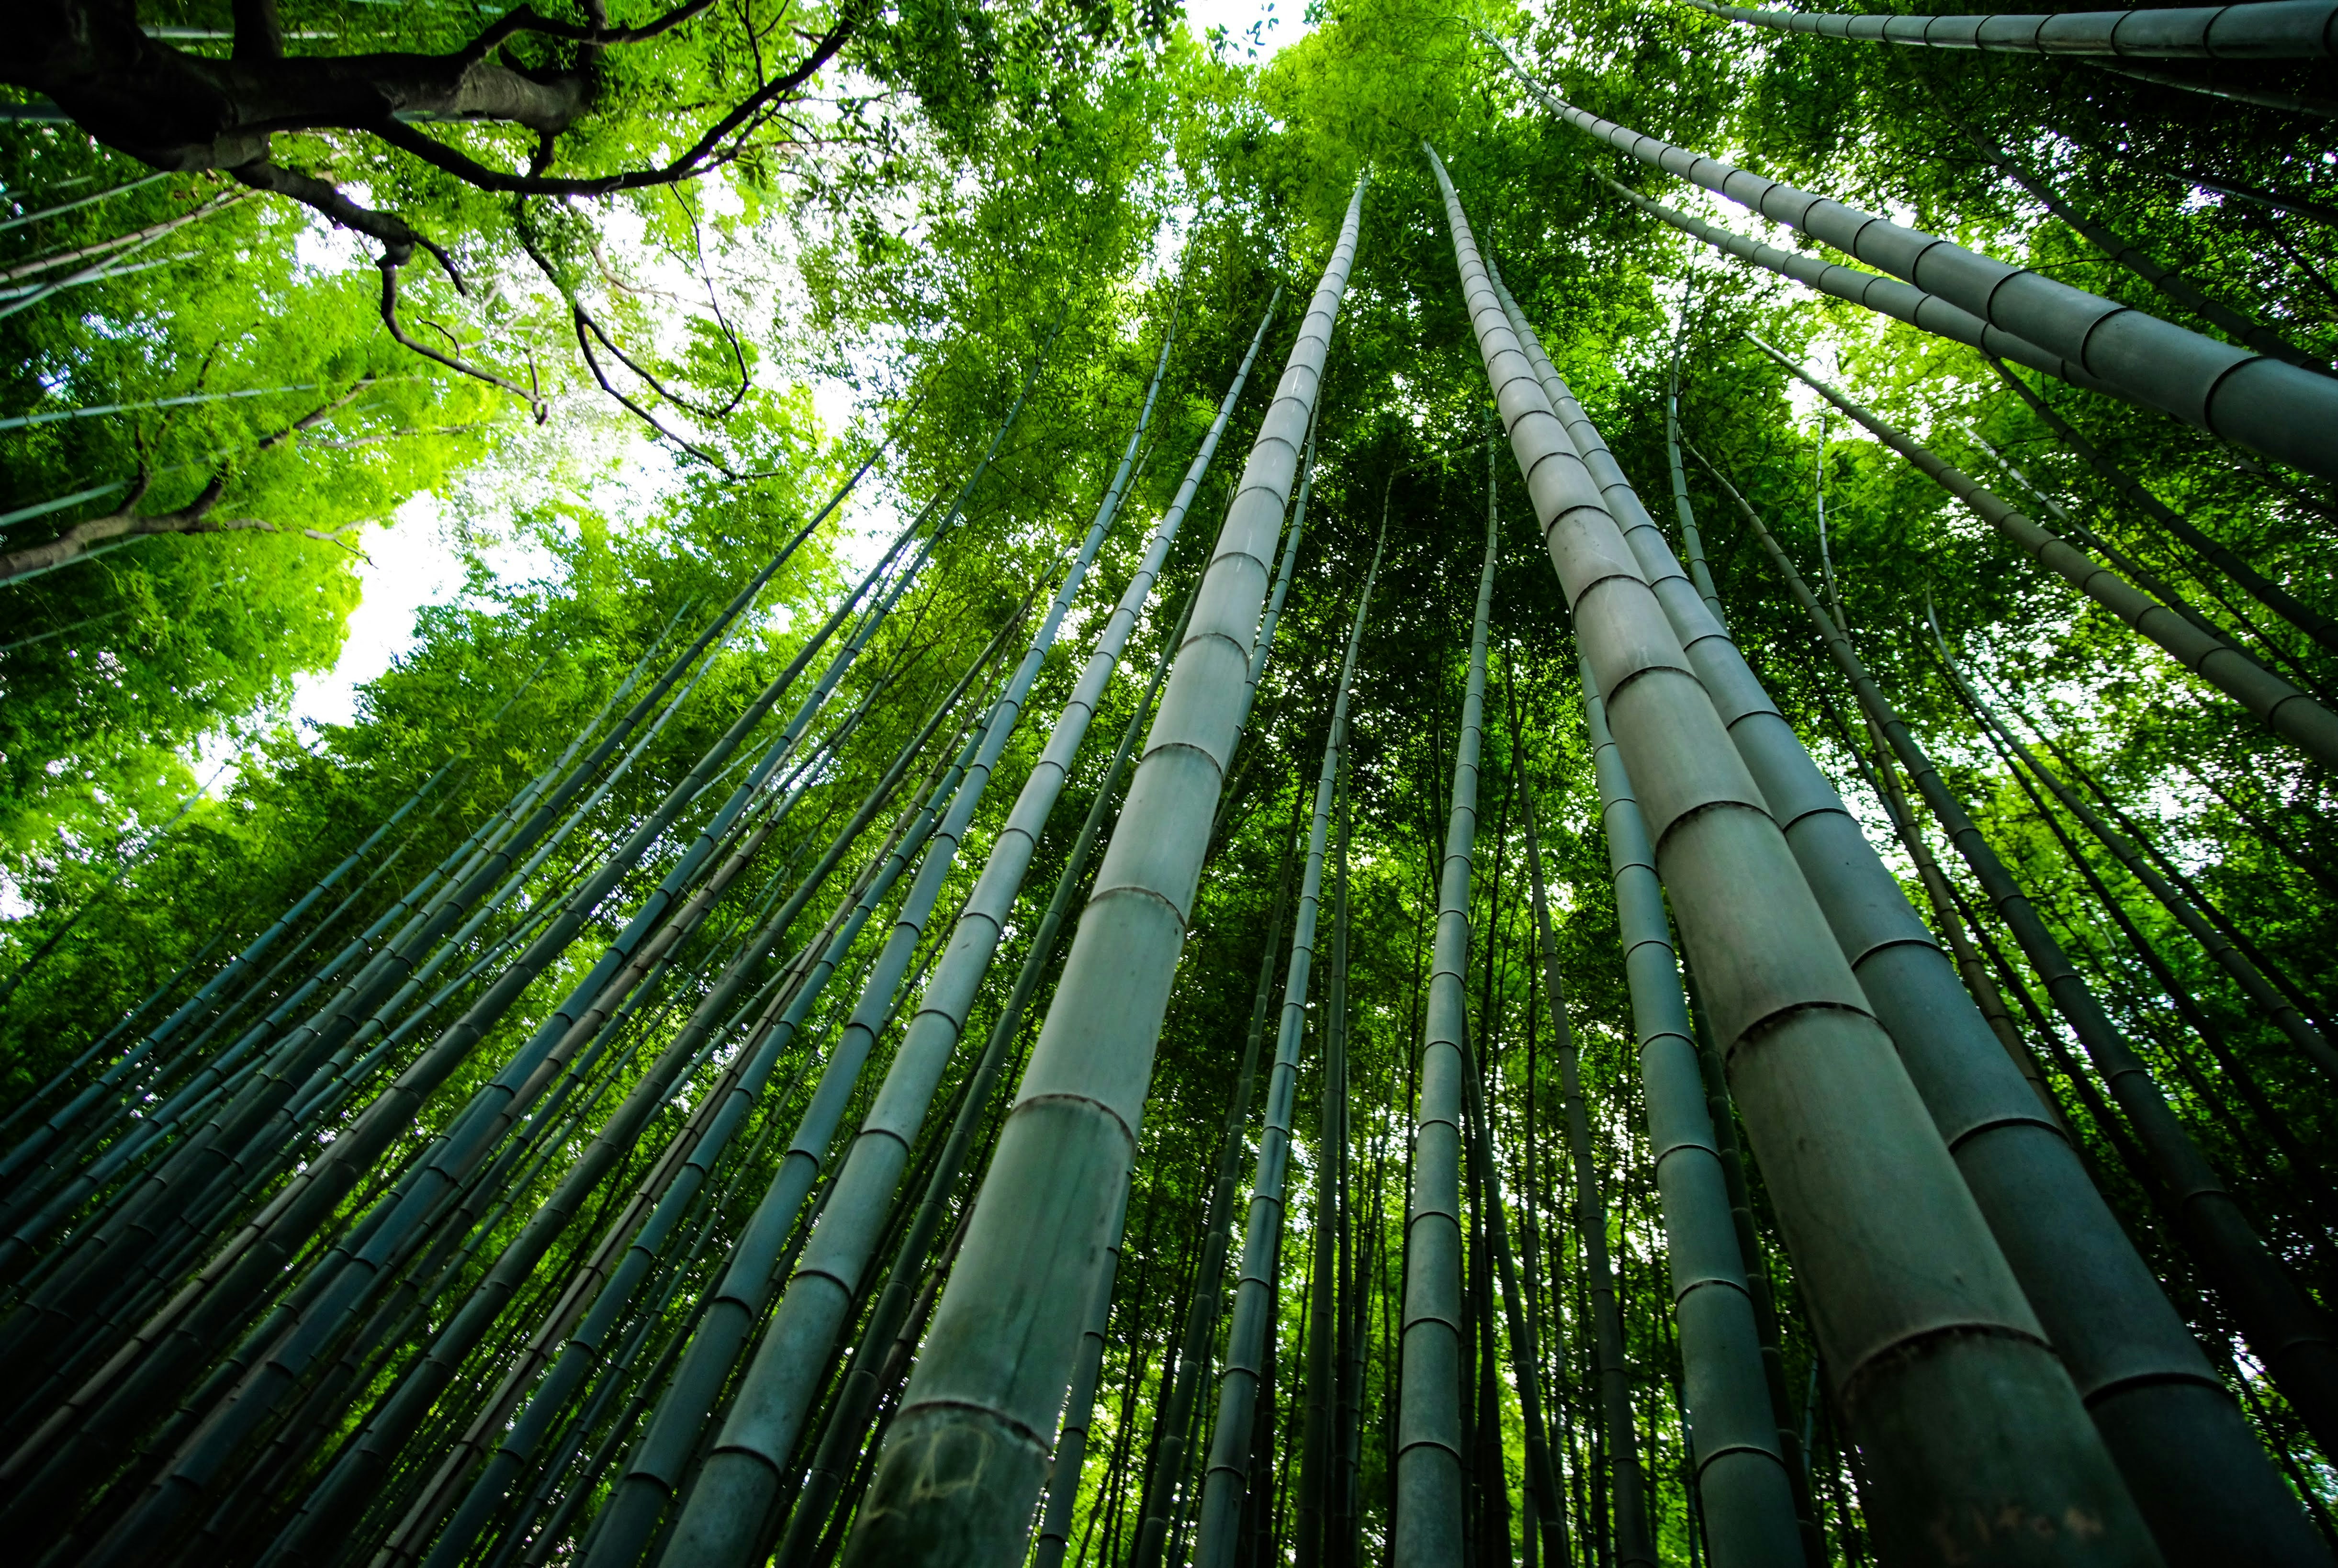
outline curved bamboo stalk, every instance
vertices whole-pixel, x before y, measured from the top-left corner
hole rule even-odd
[[[1323,858],[1336,781],[1346,742],[1347,720],[1358,660],[1385,540],[1385,524],[1358,602],[1334,691],[1316,787],[1308,845],[1292,922],[1292,940],[1235,1290],[1194,1543],[1195,1568],[1231,1568],[1238,1534],[1260,1363],[1271,1331],[1269,1275],[1281,1244],[1297,1071],[1306,1028],[1305,1015],[1321,901]]]
[[[1923,1555],[1983,1546],[1970,1522],[2015,1511],[2053,1531],[2100,1529],[2103,1550],[2157,1560],[2146,1528],[1885,1032],[1877,1022],[1783,835],[1510,327],[1441,164],[1436,164],[1477,342],[1622,756],[1632,773],[1678,922],[1713,1009],[1713,1023],[1805,1296],[1832,1393],[1859,1436],[1868,1516],[1891,1551]]]
[[[2338,477],[2338,380],[2204,337],[2142,312],[1818,195],[1750,173],[1731,163],[1671,145],[1563,103],[1533,80],[1500,41],[1492,40],[1526,89],[1569,124],[1654,166],[1679,175],[1895,276],[2074,366],[2112,391],[2325,478]]]
[[[1488,627],[1499,542],[1498,518],[1491,496],[1439,879],[1439,897],[1414,1127],[1415,1152],[1406,1223],[1406,1252],[1391,1560],[1396,1568],[1429,1568],[1457,1560],[1463,1543],[1464,1447],[1459,1383],[1462,1361],[1460,1166],[1467,1052],[1469,912]],[[1624,1562],[1655,1562],[1645,1553]]]
[[[1749,336],[1750,341],[1794,376],[1809,385],[1960,501],[1997,532],[2160,647],[2185,668],[2225,693],[2267,727],[2325,767],[2338,767],[2338,717],[2309,695],[2267,670],[2235,646],[2203,631],[2047,530],[1891,425],[1800,367],[1778,350]]]
[[[2268,0],[2264,4],[2023,14],[1901,15],[1784,12],[1720,4],[1718,0],[1682,0],[1710,15],[1770,30],[1842,39],[1993,53],[2146,59],[2285,60],[2331,58],[2338,8],[2327,0]]]
[[[1793,594],[1811,614],[1831,652],[1986,892],[2129,1119],[2158,1173],[2169,1188],[2189,1250],[2210,1273],[2230,1309],[2298,1414],[2318,1436],[2338,1426],[2338,1346],[2323,1319],[2254,1232],[2232,1195],[2205,1161],[2138,1059],[2111,1023],[2019,886],[1865,669],[1766,530],[1758,534]],[[2223,1408],[2222,1400],[2202,1403],[2203,1412]]]
[[[1361,181],[1208,565],[1196,610],[1115,834],[977,1204],[961,1252],[883,1448],[843,1560],[850,1568],[1006,1556],[1024,1549],[1111,1218],[1132,1161],[1158,1034],[1241,707],[1276,535],[1280,534],[1332,325],[1352,258],[1363,191]]]
[[[637,1189],[632,1210],[611,1230],[619,1238],[679,1221],[691,1191],[709,1174],[714,1159],[751,1112],[778,1063],[800,1034],[811,1007],[878,907],[933,833],[984,737],[980,724],[970,726],[952,761],[903,825],[908,830],[889,849],[798,988],[771,997],[720,1091],[702,1099],[699,1124],[668,1147],[663,1171]],[[359,1486],[377,1478],[401,1438],[458,1367],[485,1328],[482,1293],[475,1291],[456,1321],[433,1345],[437,1387],[411,1379],[318,1487],[261,1561],[270,1564],[299,1563],[317,1556],[316,1538],[341,1524]],[[532,1233],[506,1253],[508,1259],[541,1260],[546,1222],[562,1225],[609,1169],[605,1160],[594,1167],[589,1156],[564,1182],[564,1191],[540,1208]],[[755,1251],[774,1224],[760,1209],[738,1243],[738,1253]],[[623,1108],[594,1139],[594,1154],[614,1142],[610,1131],[629,1120]],[[698,1010],[700,1019],[716,1014],[729,1000],[719,992]],[[693,1044],[697,1036],[687,1032],[665,1054]],[[689,1180],[673,1203],[673,1181],[687,1169]],[[658,1101],[665,1096],[664,1083],[653,1083]],[[774,1251],[787,1231],[770,1239]]]

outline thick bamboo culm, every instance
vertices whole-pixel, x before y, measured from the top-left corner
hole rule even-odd
[[[1805,1560],[1796,1506],[1763,1365],[1745,1259],[1739,1248],[1652,848],[1586,665],[1584,698],[1614,884],[1682,1352],[1684,1391],[1696,1451],[1696,1474],[1714,1568],[1788,1568]]]
[[[2326,1550],[2293,1504],[2232,1400],[2068,1144],[2059,1118],[2039,1102],[2003,1034],[1989,1029],[1939,947],[1911,943],[1896,975],[1877,976],[1868,994],[1916,1004],[1894,1019],[1895,1035],[2006,1252],[2171,1564],[2213,1563],[2242,1539],[2268,1561],[2325,1563]],[[1774,562],[1782,560],[1773,537],[1744,498],[1715,472],[1714,477]],[[1861,838],[1858,865],[1884,878],[1872,889],[1914,920],[1895,882]],[[1850,643],[1830,618],[1829,646],[1846,657]],[[2184,1475],[2216,1475],[2215,1486],[2176,1485]],[[1796,580],[1796,597],[1818,605]]]
[[[2324,0],[2270,0],[2264,4],[2134,10],[2076,10],[2053,13],[1906,15],[1785,12],[1721,4],[1719,0],[1682,0],[1715,16],[1769,29],[1834,38],[1980,52],[2148,60],[2195,58],[2243,61],[2327,59],[2333,52],[2333,28],[2338,28],[2338,7]]]
[[[1493,41],[1524,88],[1567,123],[1642,161],[1692,181],[1901,279],[2092,377],[2102,387],[2327,479],[2338,475],[2338,380],[2225,344],[2019,267],[2015,267],[1819,195],[1751,173],[1725,161],[1675,146],[1566,103],[1528,75],[1504,45]]]
[[[1894,751],[2046,985],[2052,1000],[2101,1073],[2173,1197],[2187,1247],[2226,1298],[2225,1303],[2303,1419],[2317,1433],[2328,1426],[2338,1351],[2319,1312],[2267,1250],[2134,1054],[2113,1026],[2013,878],[1866,671],[1839,628],[1802,581],[1765,528],[1756,533],[1790,591],[1805,608],[1871,720],[1887,736]],[[2292,1531],[2289,1509],[2274,1510],[2261,1485],[2250,1488],[2264,1504],[2253,1516],[2271,1540],[2265,1551],[2302,1553],[2295,1561],[2325,1561],[2327,1549],[2300,1520]],[[2240,1420],[2220,1390],[2199,1397],[2191,1422],[2203,1441]],[[2263,1456],[2244,1428],[2219,1446],[2255,1462],[2231,1469],[2233,1485],[2248,1485]],[[2196,1468],[2166,1472],[2169,1487]],[[2128,1461],[2139,1466],[2152,1461],[2146,1452]]]
[[[1103,865],[985,1181],[962,1250],[883,1447],[843,1560],[851,1566],[947,1561],[1022,1550],[1046,1476],[1048,1442],[1072,1372],[1110,1217],[1131,1167],[1159,1029],[1233,740],[1248,702],[1247,671],[1330,338],[1355,250],[1364,193],[1361,180],[1210,559],[1197,606]],[[986,1453],[982,1486],[938,1485],[932,1465],[969,1463]]]
[[[1933,1523],[2019,1509],[2040,1520],[2082,1517],[2140,1562],[2158,1559],[2145,1525],[1882,1027],[1877,1023],[1782,834],[1508,322],[1443,167],[1436,164],[1477,341],[1518,465],[1649,825],[1652,842],[1809,1305],[1831,1389],[1862,1446],[1869,1521],[1891,1551],[1925,1552]]]

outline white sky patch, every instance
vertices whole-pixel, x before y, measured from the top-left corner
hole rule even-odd
[[[1268,54],[1314,30],[1305,19],[1306,0],[1188,0],[1184,8],[1187,29],[1195,41],[1206,46],[1210,29],[1223,27],[1231,46],[1245,49],[1250,47],[1249,29],[1258,25],[1262,55]]]

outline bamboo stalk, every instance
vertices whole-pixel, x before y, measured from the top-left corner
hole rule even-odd
[[[2205,1161],[2132,1051],[2121,1039],[2031,905],[1832,622],[1764,528],[1757,534],[1794,598],[1804,606],[1854,690],[2038,972],[2057,1006],[2104,1076],[2173,1192],[2189,1248],[2212,1274],[2268,1367],[2308,1423],[2329,1419],[2338,1352],[2318,1314],[2250,1229],[2233,1197]],[[2284,1494],[2221,1386],[2205,1367],[2183,1383],[2153,1384],[2140,1361],[2123,1374],[2132,1390],[2196,1388],[2183,1420],[2167,1419],[2146,1439],[2146,1422],[2105,1421],[2106,1433],[2175,1561],[2214,1562],[2240,1531],[2265,1533],[2256,1550],[2285,1561],[2321,1562],[2325,1549],[2293,1504],[2275,1506]],[[2067,1237],[2040,1237],[2053,1268],[2024,1275],[2041,1294],[2058,1269],[2070,1279]],[[2219,1532],[2208,1524],[2228,1505],[2221,1500],[2244,1492],[2254,1500]],[[2180,1331],[2165,1336],[2166,1355],[2197,1357],[2197,1346]],[[2186,1438],[2196,1457],[2172,1468],[2161,1444]],[[2218,1475],[2214,1486],[2194,1487],[2182,1476]],[[2105,1386],[2090,1377],[2099,1410]]]
[[[1436,163],[1476,339],[1582,643],[1607,700],[1609,721],[1637,789],[1675,915],[1714,1009],[1715,1029],[1806,1297],[1834,1392],[1855,1422],[1868,1463],[1866,1501],[1891,1551],[1934,1553],[1936,1522],[2019,1516],[2100,1526],[2105,1550],[2156,1557],[2143,1524],[1886,1034],[1877,1022],[1764,800],[1511,329],[1442,166]],[[1982,1544],[1970,1525],[1947,1525],[1958,1551]]]
[[[849,1568],[1012,1553],[1021,1550],[1046,1474],[1047,1445],[1074,1364],[1105,1233],[1131,1163],[1155,1044],[1237,722],[1276,534],[1280,533],[1331,330],[1352,256],[1362,194],[1361,183],[1207,568],[1200,599],[1123,811],[986,1181],[962,1250],[842,1556]],[[936,1484],[964,1477],[980,1455],[981,1485]]]

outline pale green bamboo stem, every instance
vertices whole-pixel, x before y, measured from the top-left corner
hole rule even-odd
[[[1438,1568],[1459,1559],[1463,1543],[1463,1442],[1459,1389],[1462,1331],[1460,1173],[1470,932],[1469,916],[1488,627],[1499,543],[1498,516],[1489,505],[1441,861],[1414,1132],[1415,1152],[1407,1217],[1391,1562],[1395,1568]]]
[[[1437,165],[1477,343],[1623,759],[1631,770],[1665,882],[1797,1272],[1834,1396],[1860,1435],[1869,1518],[1892,1550],[1913,1556],[1985,1546],[1971,1522],[2012,1514],[2094,1534],[2097,1549],[2157,1562],[2150,1537],[1886,1034],[1876,1020],[1783,835],[1510,326],[1442,166]]]
[[[1306,1028],[1305,1013],[1320,910],[1323,858],[1334,790],[1344,750],[1353,679],[1385,540],[1385,524],[1361,592],[1337,681],[1316,787],[1307,851],[1294,915],[1290,952],[1227,1342],[1220,1374],[1216,1413],[1195,1532],[1195,1568],[1231,1568],[1238,1544],[1256,1396],[1272,1324],[1272,1273],[1280,1252],[1296,1076]]]
[[[1280,534],[1331,328],[1352,260],[1363,193],[1361,181],[1216,545],[1141,763],[983,1187],[965,1241],[881,1454],[843,1558],[848,1567],[1007,1559],[1024,1550],[1108,1230],[1132,1162],[1160,1028],[1241,710],[1276,537]]]

